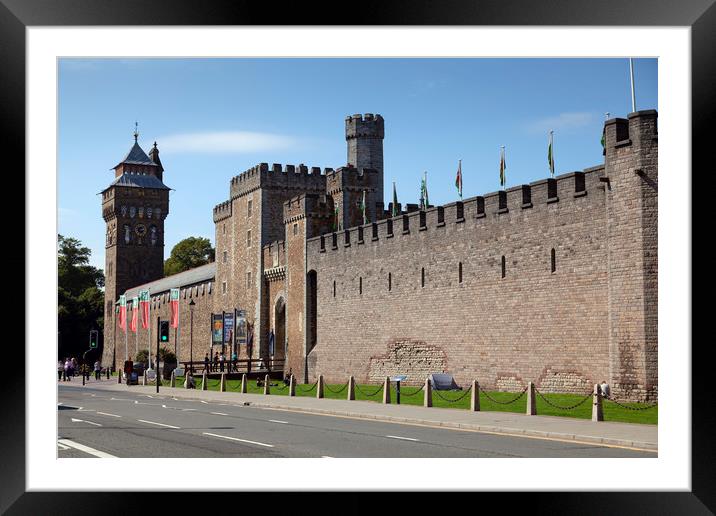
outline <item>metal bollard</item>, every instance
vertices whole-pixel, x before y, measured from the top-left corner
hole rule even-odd
[[[472,386],[471,401],[471,411],[480,411],[479,383],[475,379]]]
[[[268,374],[265,375],[264,388],[264,395],[269,395],[270,393],[270,389],[269,382],[270,384],[270,379]]]
[[[526,415],[536,415],[537,413],[536,408],[535,387],[533,382],[528,382],[527,397]]]
[[[291,397],[295,396],[295,378],[293,374],[292,373],[290,377],[289,392],[289,396],[291,396]]]
[[[433,407],[432,398],[432,387],[431,382],[429,377],[425,379],[424,394],[424,407]]]
[[[595,384],[594,388],[593,397],[592,417],[592,421],[598,422],[604,420],[603,415],[603,409],[602,394],[601,389],[599,384]]]
[[[220,392],[226,392],[226,382],[225,373],[222,373],[221,375],[220,386]]]
[[[244,373],[243,375],[242,373],[241,388],[240,392],[243,393],[247,393],[247,375]]]
[[[204,371],[202,381],[202,390],[208,390],[208,379],[206,371]]]
[[[351,375],[349,378],[348,390],[347,399],[350,400],[355,400],[355,381],[354,376]]]
[[[387,376],[384,382],[383,397],[383,403],[386,404],[390,404],[391,400],[390,399],[390,378],[388,377]]]
[[[323,375],[319,375],[317,387],[317,391],[316,396],[319,399],[324,398],[324,382]]]

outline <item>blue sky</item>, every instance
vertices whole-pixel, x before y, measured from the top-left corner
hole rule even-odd
[[[58,217],[60,234],[77,238],[92,249],[91,264],[104,268],[105,227],[98,194],[114,179],[111,169],[131,149],[135,121],[139,122],[139,143],[147,153],[156,140],[165,170],[164,182],[175,190],[170,193],[170,212],[165,223],[165,259],[177,242],[189,236],[208,237],[214,243],[212,208],[227,199],[231,177],[261,162],[338,168],[346,163],[344,117],[356,113],[380,113],[385,119],[384,161],[386,198],[391,196],[391,182],[396,180],[399,202],[418,202],[421,173],[427,171],[430,202],[437,205],[457,200],[454,177],[461,158],[465,198],[499,189],[499,148],[506,146],[507,188],[548,177],[547,142],[549,129],[554,131],[556,174],[579,170],[603,163],[600,140],[605,113],[624,118],[631,109],[628,59],[302,59],[61,59],[59,65]],[[657,59],[634,59],[637,110],[657,108]]]

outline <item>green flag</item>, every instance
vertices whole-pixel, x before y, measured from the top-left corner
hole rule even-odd
[[[604,150],[605,146],[605,131],[604,130],[601,137],[601,141],[600,143]]]
[[[424,177],[421,182],[421,191],[420,204],[422,209],[426,209],[429,205],[428,193],[427,186],[427,182],[426,178],[427,172],[424,172]]]

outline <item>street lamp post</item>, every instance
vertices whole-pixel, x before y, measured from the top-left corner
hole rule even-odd
[[[190,370],[193,375],[193,314],[195,303],[193,299],[191,299],[189,304],[190,312]]]

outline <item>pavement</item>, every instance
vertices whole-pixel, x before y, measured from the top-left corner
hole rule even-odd
[[[502,412],[488,412],[408,405],[386,404],[368,401],[354,401],[298,396],[250,394],[246,393],[192,390],[176,387],[160,386],[160,395],[170,395],[181,400],[196,400],[209,402],[245,404],[253,407],[408,424],[456,429],[519,437],[528,437],[630,448],[639,450],[658,451],[658,426],[654,425],[613,422],[596,422],[568,417],[544,416]],[[93,380],[87,387],[109,391],[151,395],[156,394],[156,386],[150,386],[117,384],[114,378],[97,382]]]

